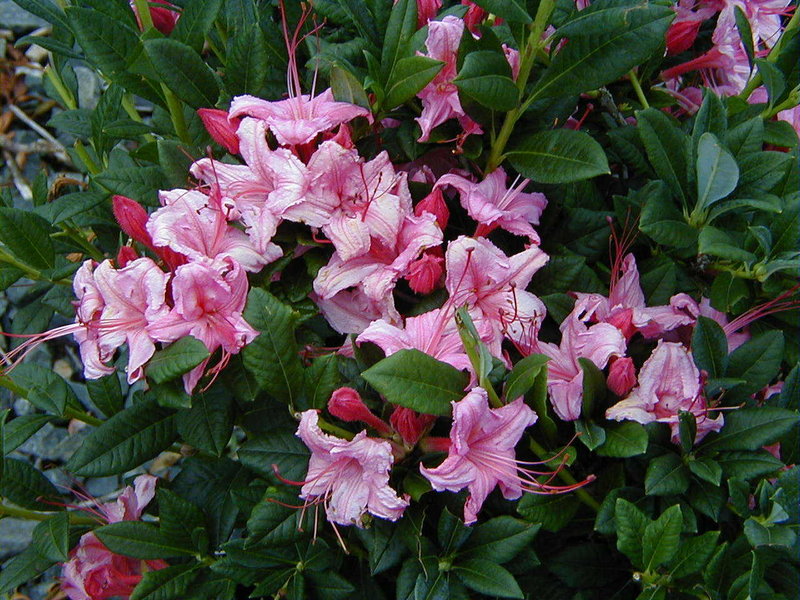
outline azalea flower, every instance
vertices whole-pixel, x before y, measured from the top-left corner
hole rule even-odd
[[[681,411],[690,412],[695,416],[697,424],[696,444],[711,431],[719,431],[725,422],[721,414],[713,419],[709,417],[707,404],[703,394],[703,382],[699,371],[695,364],[691,354],[682,344],[660,340],[656,348],[639,371],[638,383],[629,396],[607,410],[605,418],[617,420],[632,420],[644,424],[655,422],[668,423],[671,429],[673,442],[679,443],[679,415]]]
[[[399,322],[401,317],[396,308],[392,296],[387,296],[376,300],[368,296],[361,287],[342,290],[328,298],[324,298],[313,292],[308,297],[316,304],[330,326],[339,333],[346,334],[358,334],[362,332],[374,321],[383,319],[391,323]]]
[[[476,236],[486,235],[494,229],[500,227],[514,234],[528,237],[532,243],[538,244],[541,240],[531,225],[539,223],[539,219],[547,203],[546,197],[539,192],[527,193],[522,192],[530,180],[525,178],[518,184],[513,184],[512,188],[506,188],[507,177],[503,168],[499,167],[485,177],[483,181],[477,184],[459,175],[449,174],[443,176],[436,182],[436,187],[449,185],[459,190],[461,203],[470,215],[479,225]]]
[[[311,503],[320,503],[325,507],[327,519],[335,524],[363,526],[363,518],[366,513],[396,522],[401,516],[409,503],[408,495],[401,497],[389,486],[389,472],[393,462],[392,447],[388,441],[367,437],[366,431],[362,431],[349,441],[323,433],[318,424],[319,416],[316,410],[307,410],[302,413],[297,435],[311,451],[307,475],[302,485],[300,497]]]
[[[168,566],[163,560],[154,560],[142,561],[113,553],[102,544],[92,531],[82,536],[77,546],[70,553],[70,559],[62,565],[61,590],[72,600],[105,600],[115,597],[130,597],[145,571],[162,569]],[[157,478],[149,475],[140,475],[134,481],[134,487],[128,486],[115,502],[98,506],[95,512],[105,521],[109,523],[139,520],[145,507],[154,497]]]

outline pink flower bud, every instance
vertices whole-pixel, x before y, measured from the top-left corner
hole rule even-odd
[[[616,312],[607,319],[606,322],[618,328],[623,334],[628,341],[633,336],[636,331],[636,326],[632,323],[633,315],[633,311],[629,308]]]
[[[116,264],[117,268],[123,268],[131,262],[135,260],[139,257],[136,251],[133,247],[125,245],[119,248],[116,259]]]
[[[207,130],[213,139],[230,153],[235,154],[239,154],[239,139],[236,133],[241,119],[237,118],[230,120],[226,111],[216,109],[200,108],[197,112]]]
[[[410,264],[405,278],[408,282],[411,288],[415,293],[424,295],[430,293],[440,282],[443,272],[443,257],[441,247],[436,247],[425,251],[421,257]]]
[[[384,433],[389,433],[390,429],[388,425],[372,413],[364,403],[359,394],[356,390],[349,387],[341,387],[333,392],[328,402],[328,411],[334,416],[346,422],[361,421]]]
[[[434,421],[436,417],[432,415],[419,414],[411,409],[403,407],[396,407],[390,418],[390,422],[395,431],[399,433],[405,443],[413,446],[418,442],[420,438]]]
[[[176,6],[165,0],[150,0],[150,4],[159,4],[170,8],[163,8],[150,6],[149,11],[154,28],[165,35],[170,35],[174,28],[180,16]],[[130,5],[135,15],[140,29],[144,29],[134,1],[130,0]]]
[[[624,357],[613,360],[610,367],[607,382],[608,388],[615,394],[621,397],[626,396],[637,382],[634,364],[630,357]]]
[[[415,206],[414,210],[415,216],[420,216],[426,212],[433,214],[436,218],[437,223],[443,231],[448,224],[450,213],[443,195],[441,188],[436,188]]]
[[[427,25],[428,21],[434,18],[442,6],[442,0],[417,0],[418,20],[417,27],[419,29]]]
[[[478,27],[483,21],[488,13],[485,10],[470,0],[462,0],[461,4],[469,6],[463,18],[464,23],[469,31],[472,33],[476,32]]]
[[[112,201],[113,213],[122,230],[127,236],[149,248],[154,248],[152,238],[146,228],[148,217],[146,210],[135,200],[119,195],[114,195]]]
[[[702,20],[685,20],[683,21],[677,20],[667,29],[666,38],[667,55],[674,55],[679,54],[687,50],[691,47],[695,40],[702,24]]]

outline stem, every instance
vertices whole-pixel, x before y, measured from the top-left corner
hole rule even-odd
[[[105,258],[105,256],[85,238],[81,235],[79,231],[72,227],[61,224],[62,232],[70,239],[83,248],[86,254],[101,263]]]
[[[41,272],[26,264],[21,262],[8,253],[4,249],[0,248],[0,262],[8,264],[21,270],[31,279],[38,280],[43,280]]]
[[[9,517],[28,520],[42,521],[61,513],[59,512],[34,511],[13,506],[0,502],[0,514]],[[71,525],[98,525],[98,519],[89,515],[81,514],[77,511],[69,511],[68,513]]]
[[[76,152],[83,163],[92,176],[99,174],[101,170],[88,153],[82,142],[80,140],[76,140],[74,146]]]
[[[49,80],[58,93],[64,105],[71,110],[77,109],[77,103],[73,95],[65,85],[58,74],[50,64],[44,71],[45,75]]]
[[[643,91],[639,80],[637,75],[634,70],[631,70],[629,74],[630,80],[636,94],[640,102],[645,109],[649,108],[650,106]]]
[[[348,440],[352,440],[356,434],[340,427],[327,422],[323,419],[321,417],[318,421],[318,425],[322,431],[329,433]]]
[[[580,501],[597,513],[600,508],[600,504],[587,492],[582,488],[577,488],[574,491]],[[539,459],[544,461],[548,460],[547,456],[549,452],[531,437],[530,446]],[[565,467],[557,472],[557,476],[568,485],[575,485],[579,483]]]
[[[191,144],[191,140],[187,129],[183,113],[182,104],[170,89],[162,82],[161,87],[167,103],[171,120],[177,134],[181,141],[187,144]]]
[[[141,22],[143,31],[154,27],[153,23],[148,0],[134,0],[137,13]]]
[[[64,416],[71,419],[75,419],[82,422],[95,427],[102,425],[104,421],[92,416],[85,412],[71,407],[65,407]]]

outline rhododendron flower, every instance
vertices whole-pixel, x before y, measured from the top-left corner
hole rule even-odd
[[[548,256],[537,246],[532,246],[510,258],[485,238],[474,239],[462,236],[449,244],[446,253],[446,286],[455,306],[467,305],[476,308],[490,324],[498,337],[504,334],[512,340],[521,341],[526,331],[537,331],[546,314],[546,309],[537,296],[525,290],[532,277],[548,260]]]
[[[249,238],[244,232],[229,225],[226,210],[219,197],[208,196],[199,191],[177,189],[160,193],[160,198],[164,206],[153,213],[147,224],[147,228],[156,246],[166,246],[192,260],[210,259],[215,260],[233,259],[247,271],[258,271],[266,264],[275,260],[284,254],[276,244],[269,244],[265,253],[258,252]]]
[[[416,0],[418,16],[417,27],[418,29],[423,27],[438,13],[442,6],[442,0]]]
[[[624,357],[620,358],[612,358],[607,379],[607,387],[615,394],[621,397],[627,395],[636,383],[636,376],[635,367],[633,361],[630,357]]]
[[[536,352],[549,356],[548,369],[548,388],[550,399],[556,413],[562,420],[571,421],[580,418],[582,405],[583,371],[578,361],[579,358],[586,358],[595,364],[598,368],[603,369],[612,356],[622,356],[626,349],[626,342],[620,330],[607,323],[597,323],[588,328],[584,322],[586,310],[585,303],[579,302],[563,322],[560,327],[562,338],[559,346],[534,339],[525,349],[530,352]]]
[[[690,352],[681,344],[662,340],[641,368],[638,379],[639,383],[633,390],[629,396],[607,410],[605,418],[617,420],[632,420],[644,424],[655,422],[669,423],[672,433],[672,442],[679,443],[679,415],[681,411],[690,412],[695,416],[697,424],[696,442],[700,442],[707,433],[720,430],[724,423],[722,414],[713,419],[708,416],[708,409],[703,393],[703,381]]]
[[[465,112],[460,103],[457,86],[453,83],[457,73],[457,54],[464,28],[464,21],[454,16],[446,16],[440,21],[430,21],[426,42],[427,56],[445,63],[443,67],[426,87],[417,94],[422,102],[423,110],[421,116],[416,119],[420,126],[422,133],[418,141],[425,142],[434,128],[451,118],[457,117],[466,134],[483,133],[479,126]]]
[[[354,104],[335,101],[330,88],[316,96],[306,95],[296,95],[280,101],[268,101],[252,96],[246,95],[235,97],[231,103],[230,118],[246,115],[263,120],[280,144],[291,146],[309,143],[319,134],[330,130],[342,123],[348,122],[359,116],[366,117],[371,116],[370,111]]]
[[[319,428],[317,411],[308,410],[303,412],[297,434],[311,451],[307,475],[301,489],[300,497],[305,500],[324,504],[328,521],[339,524],[362,526],[362,517],[368,512],[375,516],[393,521],[399,520],[409,503],[408,496],[399,497],[389,485],[389,473],[393,460],[391,444],[387,441],[367,437],[366,431],[362,431],[349,441],[326,434]]]
[[[148,330],[158,341],[171,342],[190,335],[202,341],[211,353],[221,347],[225,355],[236,354],[245,345],[251,342],[258,334],[244,319],[241,314],[247,300],[248,283],[245,273],[237,263],[229,259],[222,264],[190,263],[177,268],[172,281],[172,293],[174,300],[174,309],[151,325]],[[202,375],[208,362],[207,359],[183,377],[186,392],[190,395]]]
[[[61,590],[72,600],[106,600],[113,597],[129,597],[142,578],[143,573],[149,570],[158,570],[169,566],[162,560],[152,560],[144,561],[112,553],[98,539],[92,531],[82,536],[77,547],[70,552],[70,560],[63,564],[61,578]],[[134,480],[134,487],[128,486],[115,502],[97,506],[99,513],[108,523],[139,520],[144,508],[154,497],[157,478],[149,475],[141,475]]]
[[[483,181],[477,184],[463,177],[453,174],[444,175],[437,182],[436,187],[450,185],[459,191],[461,203],[471,217],[480,224],[476,235],[486,235],[498,226],[514,234],[528,237],[534,243],[539,243],[539,236],[530,224],[538,224],[542,212],[548,203],[545,197],[542,193],[522,193],[530,180],[525,178],[518,184],[514,183],[511,189],[506,187],[507,176],[503,168],[499,167],[485,177]]]
[[[217,109],[202,108],[197,110],[197,114],[201,119],[206,129],[213,139],[230,153],[235,154],[239,154],[239,139],[237,135],[237,130],[240,124],[241,120],[236,118],[230,120],[228,112]]]
[[[450,216],[450,212],[440,187],[435,187],[430,194],[429,194],[414,206],[414,214],[419,216],[425,212],[429,212],[435,216],[437,223],[442,230],[446,229]]]
[[[612,266],[613,275],[608,298],[597,294],[575,293],[579,303],[584,303],[588,310],[587,317],[591,317],[598,321],[609,323],[620,329],[628,340],[637,330],[648,338],[654,338],[683,325],[692,325],[695,319],[685,308],[697,303],[685,294],[677,294],[670,299],[670,305],[647,307],[639,281],[639,274],[633,254],[627,254],[619,265]]]
[[[676,17],[672,22],[666,34],[667,53],[671,55],[679,54],[689,49],[695,41],[702,23],[713,16],[718,11],[712,6],[698,5],[697,0],[679,0],[678,4],[673,7],[676,13]]]

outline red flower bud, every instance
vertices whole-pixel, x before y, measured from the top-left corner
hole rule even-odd
[[[435,189],[417,204],[414,209],[415,216],[420,216],[426,212],[433,214],[436,218],[436,222],[443,231],[448,224],[450,213],[440,187]]]
[[[610,367],[607,382],[608,388],[615,394],[621,397],[626,396],[637,382],[634,364],[630,357],[624,357],[613,360]]]
[[[432,415],[419,414],[411,409],[403,407],[396,407],[390,418],[390,422],[395,431],[399,433],[406,444],[415,445],[430,426],[435,421],[436,417]]]
[[[440,281],[444,270],[443,265],[443,254],[440,246],[425,251],[421,257],[410,264],[405,278],[408,282],[411,288],[415,293],[424,295],[429,293],[436,288]]]
[[[384,433],[389,433],[390,429],[388,425],[372,413],[369,409],[363,402],[358,392],[352,388],[346,387],[341,387],[333,392],[328,402],[328,411],[334,416],[346,422],[361,421]]]
[[[180,13],[175,5],[165,0],[148,0],[153,4],[159,4],[170,8],[163,8],[150,6],[149,11],[154,28],[165,35],[170,35],[174,28],[180,16]],[[135,4],[133,0],[130,3],[140,29],[144,29]]]
[[[633,313],[632,309],[626,309],[616,312],[607,319],[606,322],[618,328],[623,334],[627,341],[633,336],[636,331],[636,326],[632,323]]]
[[[125,245],[119,248],[116,259],[116,264],[118,268],[124,268],[129,263],[135,260],[139,257],[136,251],[133,247]]]
[[[239,154],[239,139],[236,133],[241,119],[237,117],[229,121],[228,112],[218,109],[200,108],[197,112],[208,132],[217,144],[223,147],[231,154]]]
[[[673,55],[679,54],[687,50],[691,47],[695,40],[702,24],[702,20],[695,20],[675,21],[668,29],[666,35],[666,39],[667,55]]]
[[[135,200],[119,195],[114,195],[112,201],[112,206],[114,215],[122,230],[127,236],[149,248],[154,249],[152,238],[146,228],[148,217],[146,210]]]

